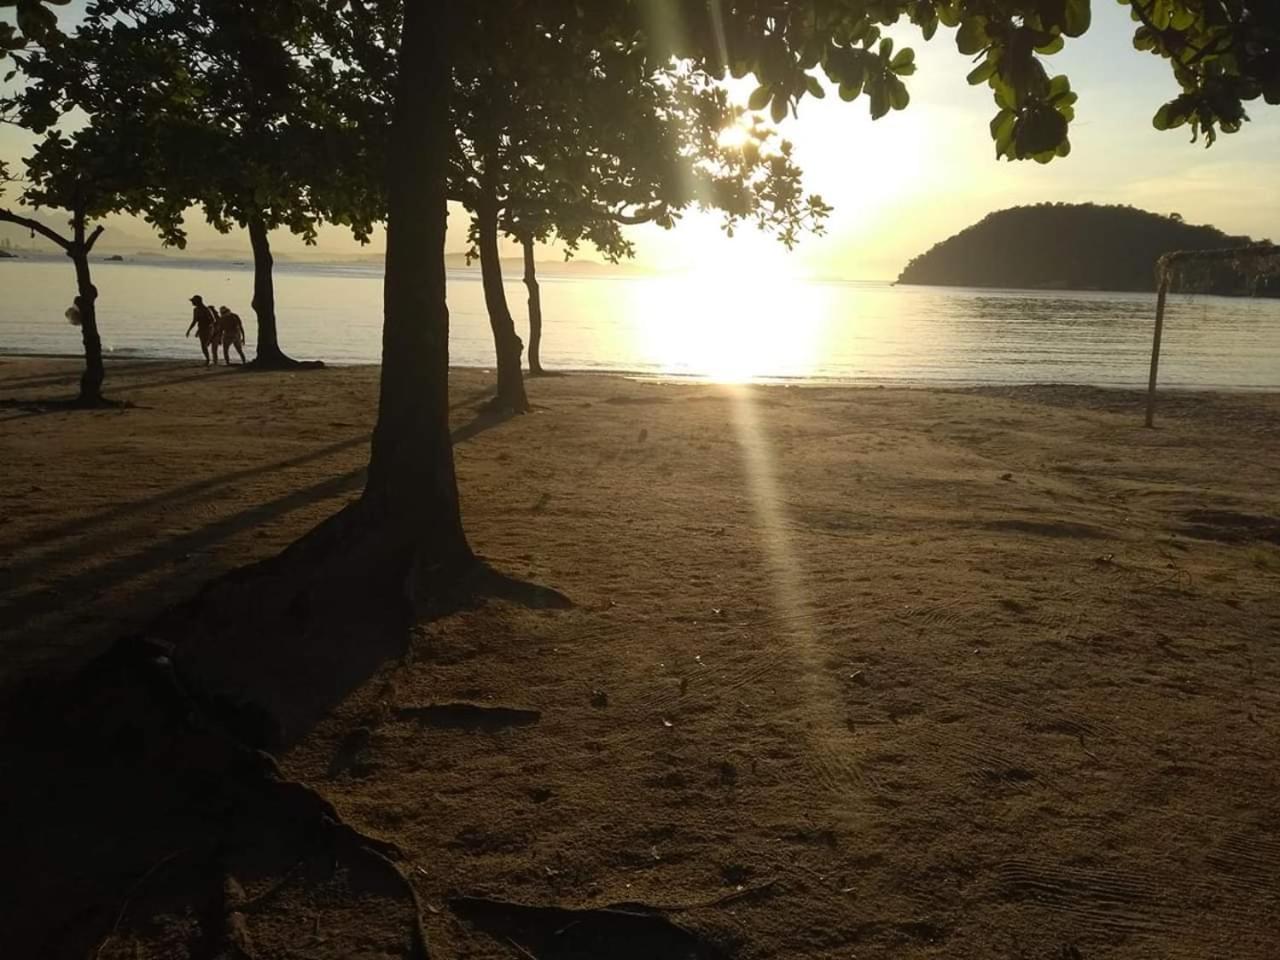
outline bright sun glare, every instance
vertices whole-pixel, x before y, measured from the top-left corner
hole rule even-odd
[[[749,136],[749,127],[740,122],[724,128],[719,132],[718,142],[721,147],[729,149],[739,149],[745,145]]]
[[[754,257],[734,257],[735,241],[721,240],[716,256],[711,256],[693,273],[636,286],[645,303],[637,305],[648,319],[639,329],[641,353],[661,370],[723,383],[741,383],[753,380],[810,376],[820,360],[820,343],[827,291],[823,285],[802,282],[778,268],[777,259],[753,266]]]

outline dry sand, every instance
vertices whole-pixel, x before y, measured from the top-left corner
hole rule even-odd
[[[387,664],[280,758],[287,772],[314,785],[360,828],[397,841],[409,854],[435,957],[551,956],[503,918],[450,906],[450,893],[571,907],[650,903],[734,957],[1276,957],[1280,935],[1280,396],[1168,395],[1156,430],[1143,430],[1136,396],[1067,386],[961,391],[651,384],[601,375],[532,380],[533,414],[495,423],[476,414],[488,375],[458,370],[454,380],[458,467],[468,530],[478,551],[502,571],[565,591],[574,608],[538,611],[499,601],[419,625],[405,660]],[[135,405],[118,411],[70,412],[9,403],[0,410],[0,640],[5,680],[88,657],[224,570],[274,553],[359,492],[376,398],[375,368],[258,376],[176,362],[109,364],[108,393]],[[260,957],[384,956],[389,944],[344,937],[340,911],[310,906],[254,930]],[[27,400],[73,392],[74,361],[0,359],[0,397]],[[418,709],[450,703],[535,710],[536,715]]]

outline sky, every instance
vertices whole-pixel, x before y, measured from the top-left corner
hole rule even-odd
[[[1280,110],[1255,101],[1243,132],[1221,137],[1211,149],[1190,142],[1187,130],[1155,131],[1150,120],[1158,106],[1178,91],[1165,61],[1131,47],[1133,28],[1127,9],[1109,0],[1094,0],[1092,30],[1046,61],[1051,73],[1067,73],[1078,96],[1070,156],[1045,165],[996,161],[987,123],[996,110],[987,86],[970,87],[963,78],[973,65],[955,50],[952,32],[942,29],[926,44],[910,26],[892,32],[899,44],[915,48],[919,69],[907,82],[913,100],[907,109],[872,122],[865,97],[847,104],[831,93],[824,99],[803,98],[796,116],[781,123],[782,133],[792,141],[807,187],[835,208],[823,236],[806,236],[792,253],[750,228],[726,239],[715,215],[689,215],[671,232],[651,226],[630,229],[640,267],[659,270],[716,269],[872,280],[893,279],[907,260],[992,211],[1013,205],[1043,201],[1125,203],[1162,213],[1179,212],[1188,222],[1211,223],[1230,233],[1280,240],[1280,192],[1274,189],[1280,152]],[[191,245],[248,253],[247,236],[217,234],[195,215],[191,219]],[[342,256],[379,251],[381,238],[363,249],[339,229],[325,229],[313,254]],[[31,142],[21,131],[0,126],[0,158],[15,162]],[[449,251],[464,249],[465,213],[451,210]],[[282,232],[272,242],[285,255],[308,252],[302,242]],[[138,237],[148,234],[146,225],[119,217],[109,225]],[[731,89],[743,102],[754,84],[745,80]],[[75,0],[61,15],[74,18],[84,2]],[[557,259],[557,251],[545,250],[539,256]],[[512,244],[503,253],[518,255]]]

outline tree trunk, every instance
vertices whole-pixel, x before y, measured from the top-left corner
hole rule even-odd
[[[251,305],[256,315],[258,332],[256,357],[252,365],[261,369],[275,369],[295,367],[297,362],[283,353],[279,346],[278,339],[273,280],[273,258],[271,252],[267,227],[261,216],[252,216],[247,223],[254,261],[254,279],[253,296]]]
[[[495,342],[497,365],[497,388],[496,405],[501,409],[522,413],[530,409],[523,382],[522,363],[523,343],[516,332],[513,319],[506,300],[502,276],[498,240],[499,209],[496,199],[490,192],[478,206],[476,213],[484,298]]]
[[[85,233],[85,217],[78,212],[73,218],[74,238],[66,253],[72,259],[76,275],[77,293],[74,301],[80,316],[82,340],[85,358],[85,370],[81,377],[79,403],[96,406],[103,399],[101,390],[105,375],[100,337],[96,321],[96,307],[97,291],[92,282],[88,257],[98,233],[86,240]]]
[[[524,274],[523,279],[528,292],[529,337],[528,356],[530,375],[541,376],[544,372],[540,362],[540,343],[542,331],[542,321],[540,291],[536,275],[534,256],[534,245],[531,237],[522,237]]]
[[[449,427],[448,368],[449,325],[444,257],[447,216],[446,173],[452,134],[448,102],[450,83],[448,5],[437,8],[423,0],[406,0],[388,179],[388,224],[384,295],[383,352],[378,417],[373,438],[367,485],[361,503],[382,517],[405,543],[411,567],[448,565],[472,559],[462,526]]]

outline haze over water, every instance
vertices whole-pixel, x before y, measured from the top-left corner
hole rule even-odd
[[[792,380],[966,384],[1054,382],[1138,387],[1146,382],[1154,304],[1150,294],[965,289],[769,278],[767,283],[729,270],[658,276],[557,276],[547,270],[541,278],[545,326],[542,362],[550,369],[604,371],[731,380]],[[100,322],[107,356],[201,359],[197,342],[182,336],[190,319],[189,296],[196,292],[243,315],[251,349],[256,333],[249,302],[253,274],[248,264],[139,261],[94,264]],[[1170,300],[1162,351],[1161,384],[1184,388],[1280,389],[1280,301],[1174,295]],[[281,342],[293,356],[335,363],[372,363],[381,359],[381,266],[279,263],[275,272]],[[61,258],[0,261],[0,352],[81,354],[79,332],[62,317],[72,295],[70,266]],[[494,351],[477,271],[450,271],[451,357],[454,366],[491,367]],[[521,336],[527,336],[524,286],[509,277],[506,293]]]

